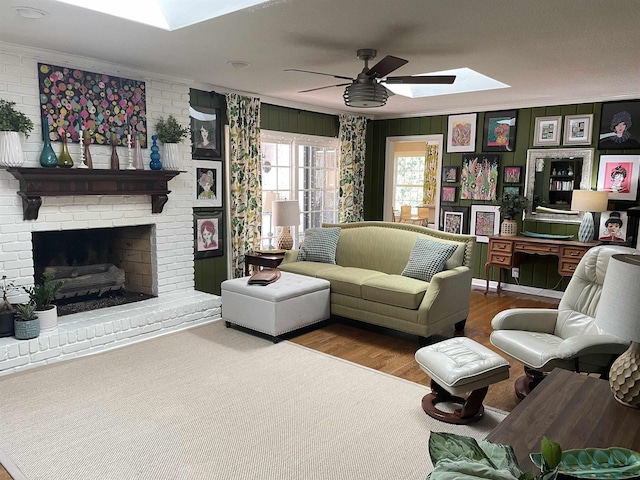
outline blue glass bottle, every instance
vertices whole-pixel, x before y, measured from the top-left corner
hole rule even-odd
[[[150,158],[151,158],[150,167],[151,170],[162,170],[162,164],[160,160],[159,148],[157,145],[157,135],[152,135],[152,142]]]
[[[58,160],[56,155],[51,145],[49,133],[49,125],[47,116],[43,114],[42,119],[42,130],[44,143],[42,151],[39,160],[42,167],[54,168],[58,165]]]

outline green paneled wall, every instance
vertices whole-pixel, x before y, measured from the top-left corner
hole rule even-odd
[[[383,203],[386,138],[392,136],[443,134],[446,140],[448,115],[403,119],[376,120],[368,124],[365,202],[365,220],[381,220],[383,216]],[[500,152],[500,172],[498,192],[502,192],[502,170],[505,165],[523,166],[521,185],[524,194],[524,184],[527,150],[534,147],[533,142],[536,117],[557,115],[594,114],[593,138],[597,138],[601,103],[596,103],[518,109],[515,152]],[[520,269],[519,284],[543,288],[564,290],[568,281],[557,274],[557,257],[528,256]],[[578,225],[527,221],[521,228],[532,232],[566,235],[577,235]],[[478,247],[474,268],[474,278],[485,278],[485,266],[488,245],[480,243]],[[446,153],[446,147],[443,156],[443,166],[462,166],[462,153]],[[484,112],[479,112],[477,122],[476,152],[482,152]],[[473,204],[491,204],[495,202],[459,200],[456,205],[469,207]],[[608,153],[596,151],[593,171],[592,188],[596,185],[598,159],[600,153]],[[497,280],[498,269],[493,268],[491,280]],[[510,284],[517,282],[505,273],[505,277]],[[598,142],[592,141],[591,147],[596,147]]]
[[[224,256],[200,259],[194,259],[195,288],[198,290],[219,295],[221,294],[220,284],[227,279],[227,258],[225,254]],[[195,107],[215,108],[220,109],[221,119],[220,128],[227,124],[226,117],[226,103],[224,95],[223,95],[192,89],[190,91],[190,104]],[[222,192],[223,198],[227,187],[226,178],[225,180],[223,171]],[[221,146],[221,158],[225,159],[224,140]],[[212,210],[223,211],[222,223],[226,223],[224,209],[222,208]]]
[[[262,104],[260,112],[260,128],[266,130],[329,137],[338,137],[339,127],[339,121],[338,116],[318,113],[267,104]]]

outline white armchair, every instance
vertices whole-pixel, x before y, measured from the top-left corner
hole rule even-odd
[[[606,379],[613,360],[628,348],[629,341],[609,334],[594,324],[596,312],[609,259],[615,253],[640,253],[632,248],[612,245],[604,245],[591,248],[581,260],[570,281],[557,309],[520,308],[505,310],[494,317],[491,323],[493,330],[489,339],[494,346],[525,365],[525,376],[517,379],[515,387],[517,395],[522,398],[550,371],[556,367],[586,373],[597,373]]]

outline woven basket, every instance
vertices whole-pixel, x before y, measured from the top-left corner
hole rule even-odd
[[[514,220],[508,220],[506,219],[502,221],[500,232],[502,236],[516,236],[518,231],[518,223]]]

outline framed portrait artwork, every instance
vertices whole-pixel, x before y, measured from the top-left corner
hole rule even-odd
[[[462,152],[471,152],[475,151],[476,133],[477,114],[473,113],[474,114],[452,115],[448,116],[447,149],[447,153]]]
[[[456,183],[458,180],[458,175],[459,167],[451,166],[443,166],[442,171],[442,181],[445,183]]]
[[[218,256],[224,255],[223,244],[224,235],[223,232],[223,212],[207,209],[194,209],[194,258],[204,258]]]
[[[194,161],[194,173],[193,184],[194,206],[199,206],[222,207],[222,161]]]
[[[627,232],[628,216],[626,212],[622,211],[608,211],[600,213],[600,221],[598,233],[598,240],[603,242],[620,243],[625,243],[627,240]]]
[[[191,127],[192,158],[221,158],[221,131],[220,110],[202,107],[190,107]]]
[[[520,183],[521,177],[522,167],[518,166],[505,166],[503,173],[503,183]]]
[[[640,166],[640,155],[601,155],[599,163],[597,190],[604,190],[609,191],[609,200],[624,200],[635,201],[637,197],[638,178]]]
[[[562,116],[550,116],[546,117],[535,117],[535,128],[533,146],[558,146],[560,145],[562,122]]]
[[[461,199],[480,200],[495,200],[497,196],[496,192],[498,179],[499,155],[463,155],[461,173],[460,172]]]
[[[569,115],[565,116],[564,125],[563,145],[590,145],[591,143],[593,124],[593,114],[589,114],[587,115]]]
[[[640,100],[624,101],[602,103],[599,138],[598,143],[598,149],[636,149],[640,148]]]
[[[489,112],[485,113],[484,128],[483,145],[482,150],[485,152],[499,152],[514,151],[515,147],[517,114],[517,110],[510,110],[506,111]]]
[[[521,191],[521,187],[519,186],[504,186],[503,189],[503,195],[509,193],[509,194],[520,195]]]
[[[472,205],[471,207],[470,234],[477,236],[477,242],[484,243],[488,243],[488,237],[491,235],[497,235],[500,230],[500,219],[499,206],[487,205]]]
[[[443,186],[441,190],[441,201],[444,202],[452,203],[457,201],[457,187],[451,186]]]
[[[469,207],[450,206],[442,205],[440,211],[440,223],[439,227],[441,231],[452,233],[460,233],[465,234],[469,232]]]

